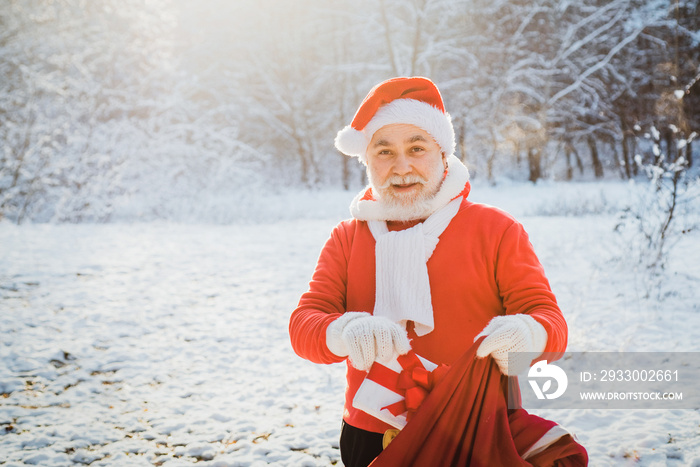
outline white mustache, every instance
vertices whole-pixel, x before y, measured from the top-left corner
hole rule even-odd
[[[427,180],[417,175],[408,175],[404,176],[392,176],[387,179],[384,184],[381,185],[377,188],[382,189],[386,189],[393,185],[405,185],[417,183],[420,184],[425,185],[429,182]]]

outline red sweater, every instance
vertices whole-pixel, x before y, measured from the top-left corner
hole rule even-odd
[[[567,326],[539,261],[521,224],[505,212],[489,206],[470,202],[465,197],[457,214],[440,237],[439,243],[427,264],[430,282],[435,328],[431,333],[421,337],[416,336],[410,322],[408,328],[412,347],[418,354],[437,364],[452,364],[472,345],[474,338],[494,316],[526,312],[543,325],[549,335],[545,352],[564,352],[567,341]],[[375,297],[375,241],[366,222],[352,219],[338,224],[322,251],[308,291],[303,294],[297,307],[291,315],[289,327],[292,346],[297,354],[313,362],[328,364],[345,360],[330,352],[326,344],[326,328],[345,311],[362,311],[373,313]],[[368,431],[383,432],[392,427],[352,407],[352,399],[367,373],[348,366],[344,420],[351,425]],[[389,230],[402,230],[416,224],[389,222]]]

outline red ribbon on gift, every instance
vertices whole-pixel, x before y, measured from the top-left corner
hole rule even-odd
[[[380,363],[375,362],[370,370],[367,378],[399,395],[404,396],[403,400],[382,408],[388,410],[392,415],[397,416],[407,412],[406,419],[410,420],[427,395],[442,379],[449,369],[447,365],[441,365],[431,372],[427,370],[414,352],[410,352],[397,358],[402,370],[399,374]]]

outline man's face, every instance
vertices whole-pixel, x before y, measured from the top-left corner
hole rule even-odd
[[[407,206],[430,199],[436,194],[440,187],[445,169],[445,158],[440,147],[427,132],[413,125],[407,124],[393,124],[382,127],[374,133],[367,150],[368,177],[379,200],[395,205]]]

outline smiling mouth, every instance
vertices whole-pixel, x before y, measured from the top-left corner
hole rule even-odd
[[[409,183],[407,184],[393,184],[392,186],[393,188],[401,191],[410,189],[414,187],[419,185],[419,183]]]

